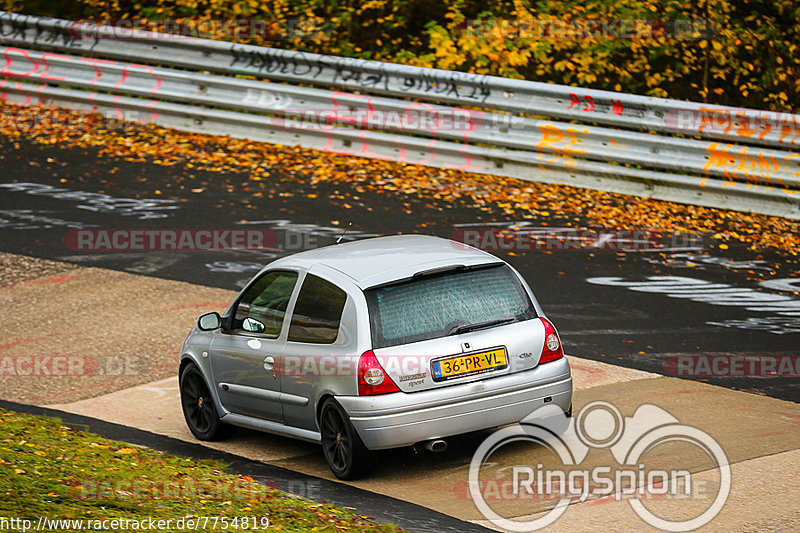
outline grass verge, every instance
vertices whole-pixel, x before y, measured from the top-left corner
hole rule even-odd
[[[224,463],[178,457],[146,448],[134,446],[63,426],[60,420],[0,410],[0,524],[5,529],[24,530],[23,518],[31,520],[29,527],[35,528],[41,517],[46,517],[44,531],[80,530],[129,531],[154,529],[170,531],[238,531],[247,530],[400,532],[395,526],[378,524],[347,509],[319,503],[290,495],[271,487],[269,481],[226,473]],[[59,523],[55,520],[74,520]]]

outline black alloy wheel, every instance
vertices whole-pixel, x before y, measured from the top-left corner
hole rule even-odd
[[[323,405],[320,417],[320,424],[323,452],[331,470],[338,479],[351,480],[361,475],[369,464],[371,457],[370,451],[366,448],[342,409],[334,400],[330,399]]]
[[[202,374],[195,364],[189,364],[184,368],[180,378],[180,391],[182,408],[187,425],[194,436],[201,440],[208,441],[220,439],[227,434],[230,427],[220,421],[213,398]]]

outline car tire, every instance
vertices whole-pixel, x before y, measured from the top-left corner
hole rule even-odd
[[[200,440],[206,441],[219,440],[229,435],[233,428],[220,420],[214,400],[206,383],[204,376],[195,364],[189,363],[181,373],[179,383],[182,409],[187,425],[194,436]]]
[[[320,415],[320,430],[324,456],[331,470],[336,477],[343,480],[352,480],[363,474],[371,462],[372,454],[364,445],[343,409],[334,400],[329,399],[323,405]]]

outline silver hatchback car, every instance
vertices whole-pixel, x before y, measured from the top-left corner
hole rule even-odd
[[[221,317],[217,312],[202,315],[183,345],[179,371],[182,406],[189,429],[201,441],[220,438],[231,424],[320,443],[332,472],[341,479],[352,479],[365,471],[372,451],[418,444],[436,452],[446,448],[446,437],[518,422],[542,405],[551,402],[570,415],[573,389],[571,374],[557,331],[544,314],[529,287],[517,271],[501,259],[461,243],[430,236],[410,235],[368,239],[301,252],[270,263],[245,287]]]

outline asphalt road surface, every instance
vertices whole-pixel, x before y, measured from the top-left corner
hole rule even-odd
[[[224,288],[239,288],[268,261],[300,249],[332,244],[351,222],[345,241],[375,235],[417,232],[464,239],[505,258],[527,278],[543,307],[559,328],[567,353],[612,364],[701,381],[798,402],[800,398],[800,295],[797,259],[777,254],[758,254],[740,246],[721,250],[708,235],[675,237],[655,234],[616,233],[578,221],[503,214],[418,196],[373,192],[348,183],[310,183],[276,174],[267,182],[253,183],[244,175],[193,171],[192,179],[183,168],[99,158],[94,150],[0,143],[0,250]],[[260,246],[258,250],[202,249],[210,242],[222,248],[238,247],[235,235]],[[137,238],[153,244],[154,250],[130,250],[128,244]],[[124,230],[116,243],[111,241],[117,230]],[[177,246],[185,238],[182,250],[169,249]]]

